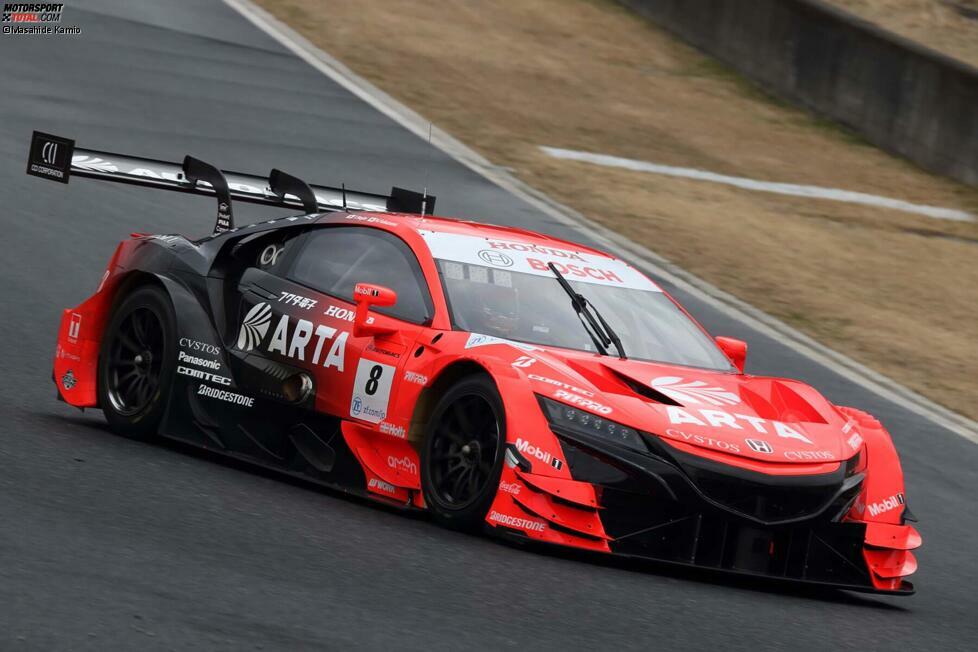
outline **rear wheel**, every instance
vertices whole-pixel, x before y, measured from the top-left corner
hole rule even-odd
[[[453,387],[439,400],[430,419],[422,457],[422,487],[426,503],[434,518],[443,524],[460,529],[471,529],[481,524],[494,498],[502,467],[505,437],[505,417],[502,401],[494,384],[488,376],[479,375],[466,378]]]
[[[175,320],[171,303],[166,292],[156,286],[147,286],[137,290],[124,299],[115,311],[106,329],[100,350],[98,376],[98,393],[99,403],[111,428],[120,434],[138,438],[147,438],[155,435],[163,415],[175,365]]]

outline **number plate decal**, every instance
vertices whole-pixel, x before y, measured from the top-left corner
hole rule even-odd
[[[350,407],[350,416],[355,418],[374,423],[378,423],[386,419],[392,383],[395,373],[395,367],[364,358],[361,358],[358,364]]]

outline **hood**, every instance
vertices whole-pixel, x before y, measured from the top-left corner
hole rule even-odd
[[[862,439],[854,430],[854,424],[812,387],[797,381],[706,370],[553,349],[537,349],[534,354],[539,363],[521,369],[536,392],[658,436],[676,448],[689,452],[709,450],[719,454],[751,459],[768,464],[825,464],[849,459],[861,447]]]

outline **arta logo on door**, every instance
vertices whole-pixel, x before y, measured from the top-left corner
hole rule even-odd
[[[237,340],[237,348],[246,351],[252,351],[261,341],[267,332],[271,319],[271,309],[268,303],[259,303],[250,309],[246,315],[242,323]]]
[[[243,351],[249,351],[262,347],[267,353],[275,353],[303,362],[307,361],[340,371],[344,371],[345,347],[349,333],[323,324],[316,324],[309,320],[291,318],[286,314],[280,315],[270,338],[265,343],[265,337],[270,328],[272,317],[272,310],[268,303],[260,303],[250,309],[243,320],[237,340],[237,348]]]

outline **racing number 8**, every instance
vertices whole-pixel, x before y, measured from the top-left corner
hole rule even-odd
[[[379,365],[374,365],[370,370],[368,379],[365,386],[365,393],[368,395],[373,396],[376,392],[378,388],[379,380],[382,376],[383,372],[383,368]]]

